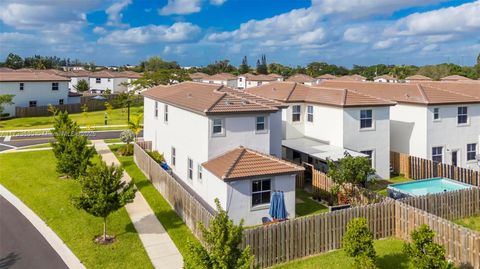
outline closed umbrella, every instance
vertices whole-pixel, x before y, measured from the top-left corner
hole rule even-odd
[[[270,200],[270,206],[269,213],[271,217],[275,219],[277,218],[277,214],[279,198],[279,193],[275,191],[273,191]]]
[[[284,198],[284,194],[283,192],[279,192],[278,200],[278,207],[277,211],[278,217],[276,218],[281,219],[286,219],[287,215]]]
[[[286,219],[287,214],[286,211],[285,203],[284,198],[284,193],[279,191],[275,191],[272,193],[269,213],[273,219]]]

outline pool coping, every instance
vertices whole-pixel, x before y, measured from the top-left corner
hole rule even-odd
[[[431,178],[416,180],[414,180],[406,182],[397,183],[388,185],[387,187],[387,191],[390,190],[402,193],[403,194],[412,197],[418,197],[428,195],[434,195],[439,193],[435,193],[420,195],[413,194],[397,188],[395,186],[410,184],[420,182],[427,181],[431,181],[440,179],[444,179],[450,181],[455,184],[466,186],[468,188],[474,188],[475,186],[465,183],[453,180],[453,179],[442,177],[433,177],[435,178]]]

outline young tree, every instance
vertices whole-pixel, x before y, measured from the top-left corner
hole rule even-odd
[[[142,127],[143,119],[143,113],[141,113],[141,114],[133,116],[132,115],[132,120],[128,123],[129,127],[129,128],[135,135],[135,141],[140,131],[144,128]]]
[[[126,156],[134,154],[133,153],[133,145],[129,144],[134,141],[135,137],[135,133],[131,130],[129,129],[121,132],[120,136],[120,140],[125,143],[126,143],[126,145],[118,150],[118,151],[122,156]]]
[[[133,181],[127,184],[126,182],[122,181],[123,168],[114,166],[113,163],[110,167],[104,162],[102,162],[89,168],[86,175],[80,178],[81,191],[80,195],[72,198],[72,201],[76,208],[85,210],[88,213],[94,216],[103,218],[104,227],[103,232],[103,236],[100,238],[96,238],[97,242],[108,243],[114,238],[112,237],[107,237],[107,216],[121,208],[128,203],[132,202],[135,196],[135,191],[133,187]]]
[[[13,53],[9,53],[5,61],[5,66],[9,68],[15,69],[19,69],[23,67],[24,63],[23,58],[18,55]]]
[[[344,157],[338,161],[334,162],[330,160],[328,162],[328,176],[331,177],[334,182],[342,187],[346,183],[350,183],[354,185],[365,187],[369,176],[375,174],[375,171],[372,167],[368,158],[364,157],[354,157],[349,154],[345,151]]]
[[[208,229],[200,223],[200,227],[205,245],[189,243],[189,253],[185,259],[185,268],[211,268],[234,269],[246,269],[250,267],[255,257],[250,254],[250,248],[248,245],[243,251],[238,247],[242,240],[243,230],[243,219],[238,226],[234,224],[232,220],[228,218],[227,213],[221,208],[219,200],[215,199],[218,214],[212,220]]]
[[[74,86],[77,91],[80,92],[85,92],[90,90],[89,86],[87,81],[83,79],[82,79],[77,82],[77,85]]]
[[[439,269],[454,268],[445,258],[445,251],[444,247],[434,242],[433,237],[434,239],[435,234],[428,225],[424,224],[417,229],[412,232],[411,236],[413,243],[405,243],[404,248],[404,252],[411,258],[410,261],[412,265],[416,268],[421,269]]]
[[[373,244],[373,235],[370,231],[368,227],[367,222],[365,218],[357,218],[352,220],[348,223],[346,232],[344,235],[342,243],[343,243],[343,248],[347,255],[355,259],[356,268],[376,268],[375,263],[376,257],[376,253]]]
[[[2,94],[4,95],[0,95],[0,118],[4,117],[3,116],[4,108],[5,110],[4,105],[11,105],[15,103],[13,101],[14,95],[8,94]],[[6,116],[8,116],[7,114]]]
[[[244,74],[249,72],[250,68],[248,65],[247,58],[245,55],[244,58],[243,57],[242,62],[238,69],[238,70],[240,74]]]

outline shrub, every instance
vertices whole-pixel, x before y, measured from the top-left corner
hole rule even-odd
[[[151,151],[147,153],[158,163],[161,163],[165,160],[163,154],[162,154],[157,151]]]
[[[129,156],[133,155],[134,151],[134,145],[132,144],[127,144],[121,147],[117,150],[118,154],[122,156]]]
[[[355,259],[356,268],[376,268],[375,263],[376,257],[376,253],[373,244],[373,235],[368,228],[366,218],[357,218],[352,220],[351,220],[347,226],[346,232],[343,238],[343,248],[347,255]]]
[[[120,135],[120,140],[125,143],[128,144],[134,141],[135,135],[133,131],[129,129],[126,130],[122,131]]]
[[[453,268],[453,266],[446,261],[445,256],[445,251],[444,247],[434,242],[433,239],[435,235],[435,232],[431,230],[429,226],[423,223],[419,228],[415,230],[411,233],[412,243],[405,243],[404,248],[404,252],[411,258],[410,261],[412,265],[416,268],[423,269],[436,269]]]

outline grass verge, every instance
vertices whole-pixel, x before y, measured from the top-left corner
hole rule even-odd
[[[386,197],[387,195],[387,186],[391,184],[401,183],[403,182],[412,181],[412,179],[407,178],[403,176],[397,176],[393,177],[388,180],[376,180],[374,184],[369,185],[368,188],[369,189],[376,192],[381,195]]]
[[[480,216],[474,216],[472,217],[471,217],[460,219],[455,220],[454,223],[465,227],[473,230],[480,231]]]
[[[312,195],[304,190],[297,187],[296,192],[296,207],[295,211],[297,216],[303,216],[321,213],[326,212],[328,212],[328,208],[323,205],[312,199]]]
[[[94,217],[81,210],[77,210],[70,202],[70,197],[79,193],[80,189],[79,183],[68,179],[59,179],[58,175],[55,170],[55,158],[51,150],[43,151],[8,153],[0,155],[0,183],[12,192],[37,214],[66,244],[83,263],[88,268],[153,268],[134,227],[124,208],[110,215],[107,221],[108,233],[116,236],[116,240],[113,244],[105,246],[96,244],[92,241],[96,236],[102,233],[103,225],[102,219]],[[94,161],[99,161],[97,156]]]
[[[133,161],[133,156],[120,156],[115,152],[123,145],[109,145],[110,148],[115,154],[127,172],[133,180],[135,184],[146,200],[154,212],[157,218],[162,224],[184,258],[187,254],[187,242],[192,242],[199,245],[199,242],[186,225],[173,210],[170,205],[155,188]]]
[[[353,264],[353,259],[345,255],[342,249],[303,259],[273,267],[275,269],[308,269],[312,268],[333,269],[338,269],[355,268]],[[409,258],[402,253],[403,241],[395,239],[385,239],[383,240],[376,240],[374,243],[377,256],[377,263],[378,267],[387,269],[394,268],[398,269],[409,268]]]

